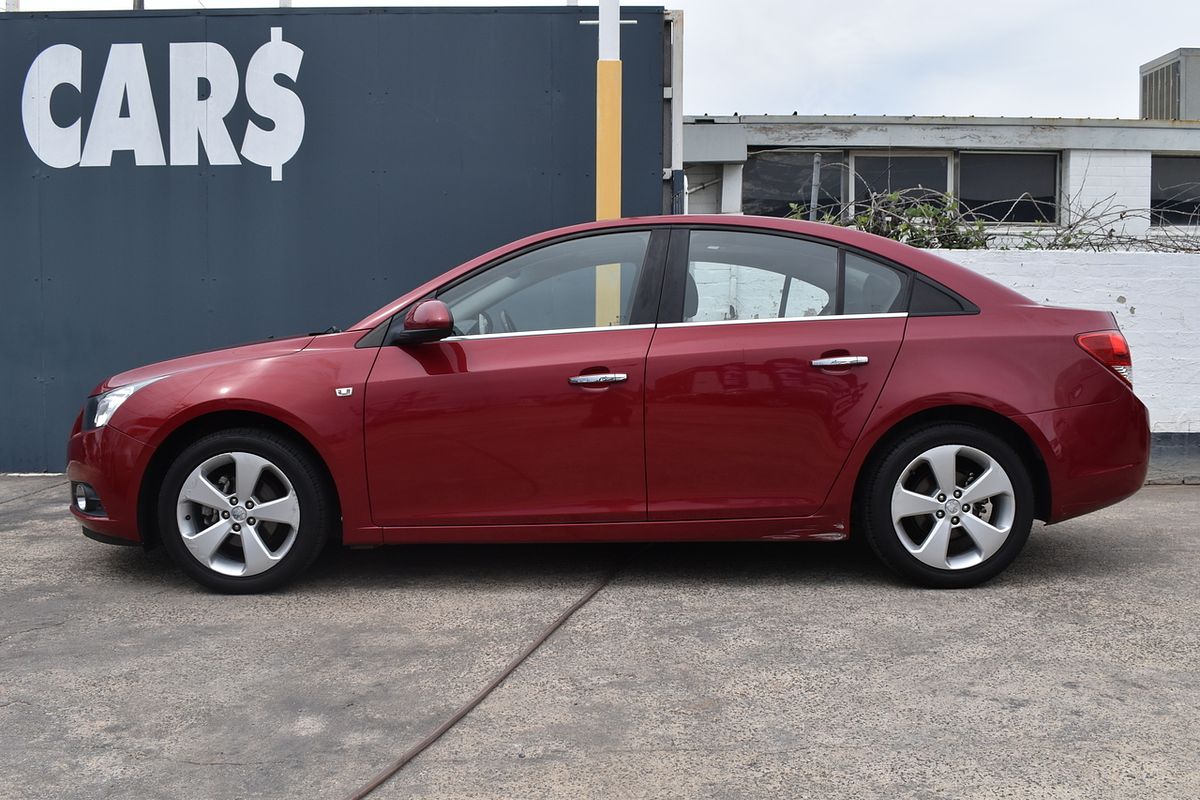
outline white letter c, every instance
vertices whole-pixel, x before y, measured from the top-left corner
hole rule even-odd
[[[81,91],[82,79],[82,51],[73,45],[57,44],[46,49],[37,56],[30,68],[25,81],[22,99],[22,119],[27,140],[38,158],[50,167],[65,168],[78,165],[81,155],[82,125],[80,118],[65,128],[54,123],[50,107],[52,93],[58,85],[68,84]]]

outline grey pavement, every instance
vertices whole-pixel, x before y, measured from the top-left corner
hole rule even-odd
[[[1195,798],[1200,787],[1200,487],[1150,487],[1116,508],[1035,532],[1023,555],[1001,578],[975,591],[939,592],[905,586],[852,545],[789,543],[519,546],[420,546],[329,553],[306,579],[284,592],[259,598],[210,595],[183,577],[161,553],[99,545],[83,538],[67,513],[62,477],[0,478],[0,798],[341,798],[450,715],[614,564],[630,559],[614,580],[466,718],[371,797],[507,798],[717,797],[983,797]]]

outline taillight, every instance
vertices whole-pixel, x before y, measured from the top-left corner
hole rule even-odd
[[[1118,330],[1108,330],[1080,334],[1075,337],[1080,347],[1101,363],[1105,365],[1132,386],[1132,363],[1130,349],[1124,336]]]

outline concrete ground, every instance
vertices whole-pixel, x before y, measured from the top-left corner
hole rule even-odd
[[[63,478],[0,478],[0,796],[7,798],[340,798],[445,720],[614,563],[631,558],[615,579],[473,712],[372,797],[505,798],[718,797],[861,798],[1198,797],[1200,782],[1200,488],[1152,486],[1118,507],[1035,533],[1016,565],[981,589],[947,593],[909,588],[851,546],[776,543],[632,546],[427,546],[333,553],[305,581],[276,596],[228,597],[206,593],[183,577],[161,553],[99,545],[83,538],[65,510]]]

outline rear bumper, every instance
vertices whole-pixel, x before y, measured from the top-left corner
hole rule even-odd
[[[1042,435],[1041,449],[1051,486],[1051,513],[1047,522],[1059,522],[1120,502],[1138,491],[1144,484],[1149,463],[1150,435],[1147,409],[1132,392],[1128,392],[1113,402],[1065,408],[1028,415],[1025,420]]]
[[[137,503],[140,478],[150,450],[148,446],[107,425],[101,428],[84,432],[77,430],[72,434],[68,447],[67,477],[70,481],[90,484],[100,500],[104,510],[97,514],[84,514],[72,503],[69,508],[91,539],[111,543],[139,544]]]

